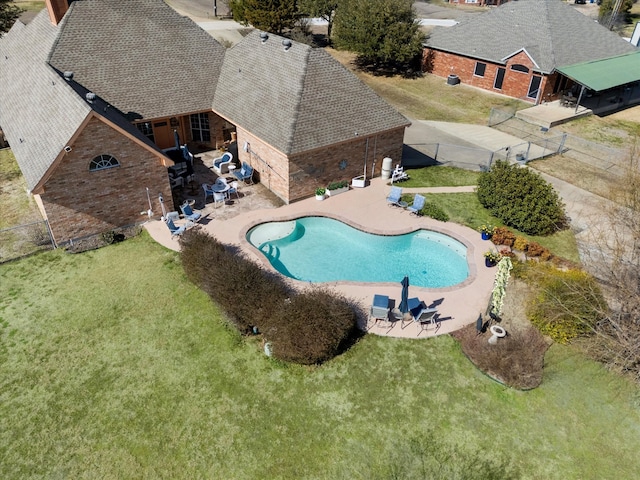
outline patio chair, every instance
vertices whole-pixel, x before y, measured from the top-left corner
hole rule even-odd
[[[192,222],[197,222],[201,217],[202,219],[202,214],[198,212],[194,212],[188,202],[185,202],[184,204],[180,206],[180,208],[183,214],[185,219]]]
[[[390,192],[386,199],[387,200],[387,204],[391,206],[400,206],[401,197],[402,193],[402,188],[398,187],[392,187]]]
[[[243,161],[240,171],[234,169],[233,174],[238,180],[246,183],[253,184],[253,167]]]
[[[421,211],[425,204],[425,197],[419,194],[416,194],[413,201],[412,205],[408,206],[407,209],[411,213],[416,215],[420,215],[420,211]]]
[[[165,222],[169,229],[173,237],[181,235],[186,231],[187,227],[186,225],[180,226],[181,227],[176,226],[171,218],[168,218]]]
[[[230,200],[232,194],[235,194],[238,201],[239,201],[239,183],[238,181],[234,181],[229,185],[229,189],[225,192],[228,200]]]
[[[184,186],[184,178],[180,176],[174,176],[170,171],[169,175],[170,183],[170,188],[173,189],[178,187],[183,188]]]
[[[391,182],[392,183],[409,179],[409,176],[399,164],[397,164],[393,172],[392,171]]]
[[[416,307],[411,310],[410,311],[412,318],[415,323],[419,324],[421,331],[427,329],[429,325],[436,325],[437,308],[429,308],[424,305],[424,302],[420,302],[420,304]]]
[[[221,157],[214,158],[212,166],[214,171],[219,175],[225,174],[229,172],[229,166],[233,159],[233,155],[229,152],[225,152]]]
[[[210,196],[213,198],[214,194],[214,191],[211,184],[203,183],[202,185],[202,189],[203,187],[205,197],[204,198],[204,202],[206,205],[207,197]]]
[[[374,325],[380,320],[381,320],[390,324],[389,315],[390,310],[389,305],[389,296],[375,294],[373,300],[372,305],[370,309],[369,320],[374,319]]]
[[[226,204],[226,199],[227,201],[226,192],[218,192],[214,191],[213,194],[214,203],[214,207],[217,208],[217,205],[221,203],[224,207]]]

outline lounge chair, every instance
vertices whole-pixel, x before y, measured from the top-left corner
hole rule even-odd
[[[392,186],[391,191],[387,197],[387,204],[389,205],[400,206],[401,197],[402,193],[402,188],[398,187],[393,187]]]
[[[400,165],[398,163],[392,173],[391,178],[391,183],[392,183],[409,179],[408,175]]]
[[[427,329],[429,325],[436,325],[437,308],[429,308],[424,305],[424,302],[420,302],[418,306],[410,310],[411,315],[414,322],[419,324],[421,331]]]
[[[416,215],[420,215],[420,211],[421,211],[425,204],[425,197],[419,194],[416,194],[413,201],[412,205],[408,206],[407,209],[411,213]]]
[[[373,319],[375,324],[379,319],[385,322],[389,322],[389,297],[384,295],[380,295],[376,294],[373,299],[372,305],[370,309],[369,320]]]
[[[172,235],[172,237],[181,235],[186,231],[187,227],[186,225],[181,226],[179,227],[175,225],[172,219],[168,218],[166,221],[166,225],[167,225]]]
[[[229,166],[233,160],[233,156],[230,152],[226,152],[220,157],[214,158],[212,166],[215,172],[219,175],[225,174],[229,172]]]
[[[233,175],[240,181],[248,183],[253,185],[253,167],[245,162],[243,162],[240,170],[234,170]]]
[[[184,203],[184,204],[180,206],[180,208],[183,214],[185,219],[194,223],[198,221],[202,216],[202,214],[198,212],[194,212],[189,203]]]

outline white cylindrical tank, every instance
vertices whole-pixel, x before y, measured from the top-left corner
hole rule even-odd
[[[382,179],[388,179],[391,177],[391,173],[393,160],[389,157],[385,157],[382,161],[382,166],[381,175]]]

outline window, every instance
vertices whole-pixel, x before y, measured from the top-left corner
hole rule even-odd
[[[141,123],[137,123],[136,126],[141,133],[151,140],[151,141],[155,143],[154,135],[152,126],[150,122],[145,122]]]
[[[94,158],[91,162],[89,168],[90,171],[96,171],[120,166],[120,165],[117,159],[111,155],[106,154],[102,154]]]
[[[190,118],[192,138],[194,141],[207,142],[211,142],[211,137],[209,121],[209,117],[207,113],[190,114]]]
[[[486,63],[477,62],[476,61],[474,74],[475,76],[484,77],[486,68]]]
[[[520,72],[525,73],[529,73],[529,68],[524,65],[519,64],[515,64],[510,67],[511,69],[511,70]]]
[[[539,76],[534,76],[536,75],[532,76],[528,92],[527,97],[533,99],[537,99],[538,97],[540,87],[541,83],[541,77]]]
[[[494,88],[499,90],[502,89],[505,73],[505,68],[500,67],[497,72],[494,83]]]

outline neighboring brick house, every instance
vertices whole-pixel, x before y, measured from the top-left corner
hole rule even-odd
[[[636,47],[561,0],[524,0],[506,3],[486,13],[476,15],[452,27],[436,27],[425,43],[422,70],[443,77],[455,74],[462,83],[534,103],[556,99],[565,91],[574,85],[574,81],[558,72],[559,68],[591,61],[610,58],[636,51]]]
[[[247,144],[247,151],[240,150],[240,159],[253,164],[261,181],[286,202],[312,195],[317,186],[363,173],[363,161],[372,162],[388,155],[400,159],[404,127],[410,123],[325,52],[293,42],[285,55],[280,37],[272,36],[267,55],[256,32],[229,53],[223,83],[219,81],[227,50],[188,18],[182,17],[161,0],[86,0],[69,3],[65,0],[46,0],[47,8],[27,25],[18,22],[0,40],[0,122],[25,178],[49,224],[57,244],[143,221],[142,211],[160,212],[159,195],[163,196],[166,208],[173,209],[167,169],[173,162],[160,151],[175,145],[176,133],[182,142],[215,149],[237,130],[239,145]],[[277,130],[274,138],[261,122]],[[281,139],[296,139],[291,144]]]
[[[409,122],[325,51],[291,41],[277,35],[255,31],[227,51],[213,103],[213,111],[238,127],[239,160],[249,162],[259,174],[260,181],[287,203],[312,195],[316,188],[337,180],[349,180],[364,173],[366,163],[367,177],[371,177],[375,161],[375,174],[380,173],[381,159],[388,156],[400,160],[402,153],[404,130]]]

